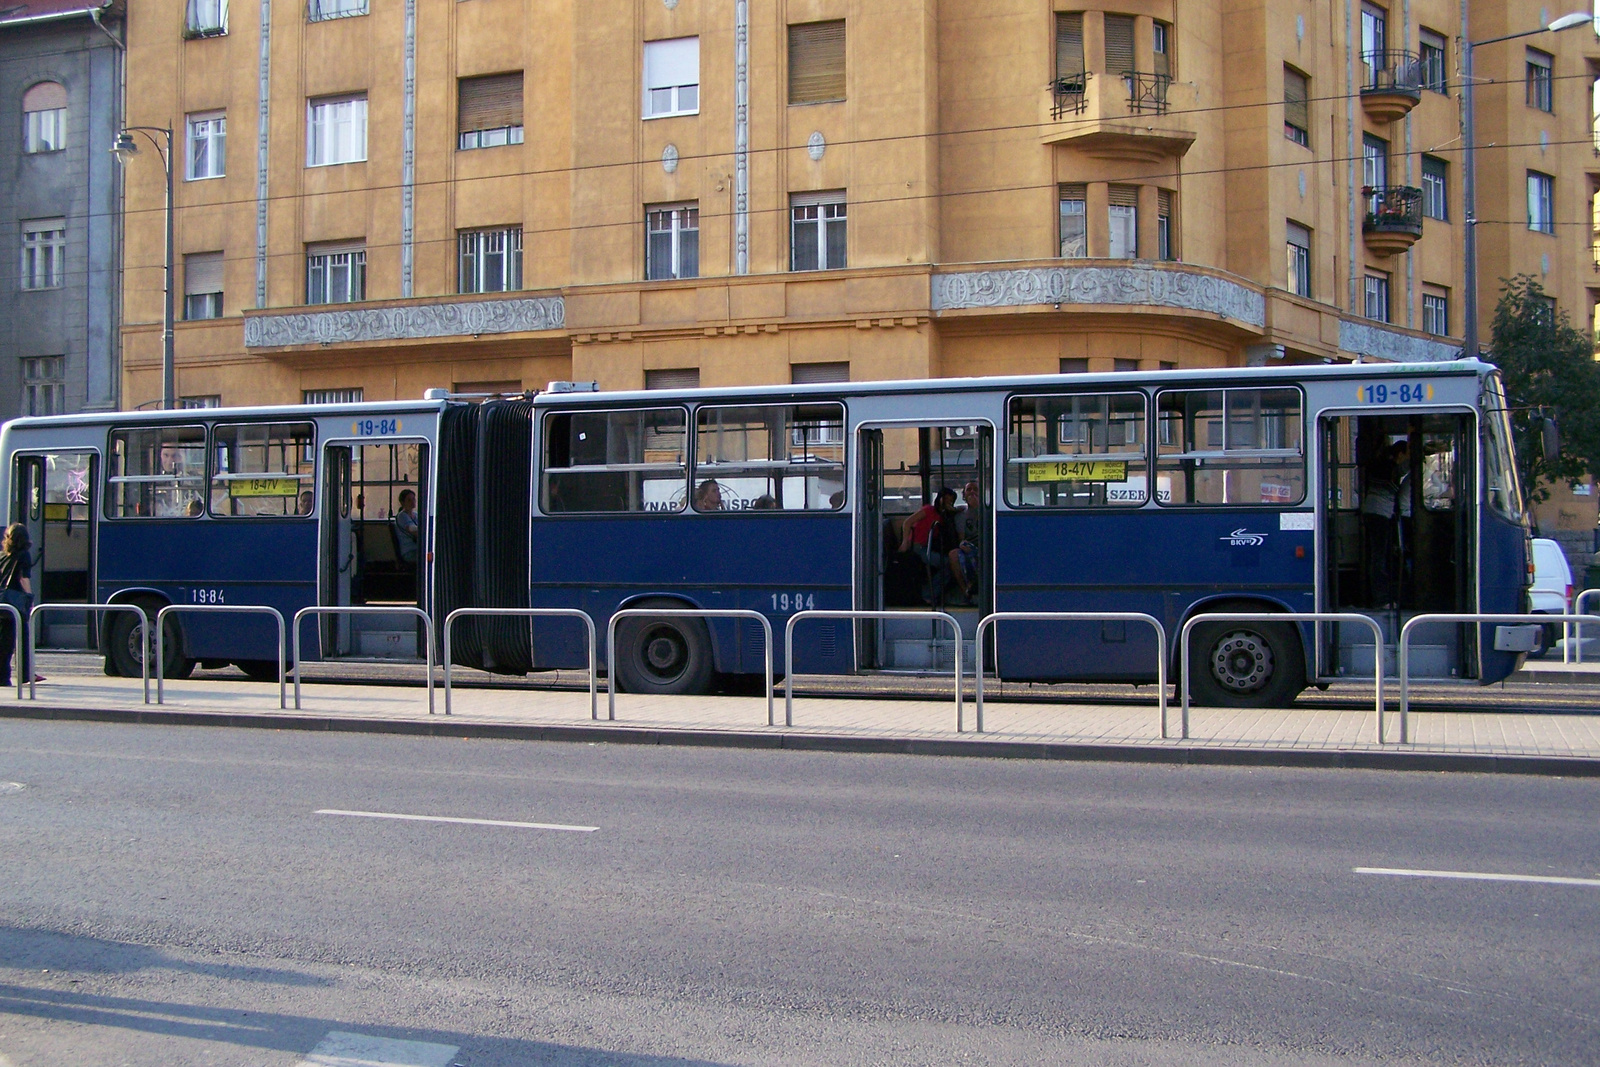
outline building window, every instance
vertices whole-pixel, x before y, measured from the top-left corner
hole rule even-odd
[[[1083,17],[1081,12],[1062,12],[1056,14],[1056,76],[1059,81],[1081,85],[1086,71],[1083,38]]]
[[[20,287],[25,290],[36,290],[60,287],[63,283],[66,242],[66,224],[63,218],[26,220],[22,221]]]
[[[1367,318],[1382,322],[1390,322],[1389,307],[1390,275],[1382,272],[1372,272],[1364,276],[1364,313]]]
[[[366,255],[364,244],[334,244],[309,246],[307,252],[307,305],[358,302],[365,299],[365,277]]]
[[[843,192],[791,195],[791,271],[842,269],[847,266],[847,210]]]
[[[1287,261],[1287,277],[1289,290],[1296,295],[1307,298],[1312,298],[1311,245],[1311,230],[1294,222],[1287,222],[1286,227]]]
[[[1538,296],[1533,304],[1536,320],[1543,326],[1552,327],[1556,324],[1557,314],[1557,302],[1555,298],[1550,296]]]
[[[1533,171],[1528,171],[1527,176],[1527,194],[1528,230],[1549,234],[1554,234],[1553,203],[1553,176]]]
[[[1429,29],[1421,29],[1419,39],[1420,44],[1419,52],[1421,83],[1423,87],[1437,93],[1444,94],[1448,91],[1446,55],[1447,44],[1445,36]]]
[[[1113,361],[1113,372],[1137,372],[1140,368],[1140,363],[1138,359],[1130,358],[1115,358]]]
[[[1553,98],[1552,55],[1529,47],[1526,51],[1525,82],[1525,97],[1527,105],[1550,113],[1553,109]]]
[[[351,388],[315,389],[303,390],[302,403],[306,405],[326,405],[359,403],[363,401],[363,389],[359,387]]]
[[[1109,259],[1132,259],[1138,257],[1137,186],[1112,185],[1108,187]]]
[[[661,280],[699,277],[698,262],[698,207],[696,203],[647,207],[646,280]]]
[[[1448,164],[1443,160],[1436,157],[1424,155],[1421,163],[1424,213],[1427,218],[1443,221],[1448,221]]]
[[[523,74],[519,71],[513,73],[458,79],[458,148],[466,150],[524,143]]]
[[[1173,192],[1161,188],[1157,193],[1157,222],[1158,256],[1163,261],[1177,260],[1177,250],[1173,239],[1172,216]]]
[[[698,113],[699,63],[699,41],[697,36],[676,39],[646,42],[644,46],[644,88],[643,117],[649,118]]]
[[[1085,357],[1060,357],[1059,362],[1059,374],[1089,373],[1089,360]]]
[[[224,112],[209,112],[189,115],[186,122],[187,158],[186,179],[193,180],[221,177],[225,174],[226,119]]]
[[[516,291],[522,289],[522,228],[518,226],[487,230],[463,231],[458,234],[459,256],[459,293],[486,293]]]
[[[1087,258],[1086,188],[1082,185],[1063,185],[1060,189],[1059,214],[1060,254],[1062,258]]]
[[[843,19],[788,26],[789,62],[788,101],[790,105],[838,101],[846,99],[846,24]]]
[[[210,409],[222,407],[222,399],[220,394],[181,396],[177,404],[180,409]]]
[[[1422,298],[1422,320],[1424,332],[1438,336],[1447,336],[1449,331],[1448,300],[1447,290],[1424,291]]]
[[[1174,71],[1172,52],[1172,37],[1170,25],[1156,19],[1152,25],[1152,37],[1153,59],[1156,75],[1171,78]]]
[[[368,0],[308,0],[307,15],[308,21],[318,21],[363,15],[369,12]]]
[[[1104,39],[1105,71],[1107,76],[1116,78],[1136,72],[1135,53],[1135,20],[1134,16],[1106,13],[1104,17]]]
[[[227,0],[188,0],[186,18],[186,37],[203,37],[221,35],[227,33],[228,9]]]
[[[1360,26],[1364,84],[1370,86],[1376,85],[1380,72],[1384,70],[1387,64],[1386,50],[1387,46],[1387,10],[1364,2],[1361,6]]]
[[[188,320],[214,319],[223,317],[224,256],[222,252],[208,252],[185,255],[184,260],[184,318]]]
[[[41,416],[65,413],[65,357],[60,355],[22,358],[21,362],[22,384],[20,414],[24,416]]]
[[[65,147],[64,139],[67,96],[65,88],[56,82],[43,82],[30,87],[23,96],[23,116],[24,120],[23,143],[24,152],[30,154],[60,151]]]
[[[1308,76],[1286,65],[1284,71],[1284,133],[1287,138],[1300,145],[1309,147],[1309,94],[1310,90]]]
[[[1388,183],[1388,152],[1389,144],[1386,140],[1368,134],[1363,136],[1363,184],[1370,189],[1376,190],[1386,187]]]
[[[791,383],[796,384],[820,384],[849,382],[849,361],[828,362],[796,363],[791,365]]]
[[[308,100],[307,147],[307,166],[320,166],[362,161],[366,160],[367,122],[367,97],[358,95]]]
[[[645,371],[645,389],[650,390],[699,389],[700,379],[700,372],[698,368],[651,369]]]

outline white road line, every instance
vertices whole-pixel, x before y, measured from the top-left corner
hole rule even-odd
[[[596,832],[599,827],[589,826],[467,818],[335,809],[318,809],[313,814],[379,819],[535,829],[582,833]]]
[[[347,1032],[332,1031],[294,1067],[450,1067],[459,1047],[432,1043],[388,1039]]]
[[[1498,873],[1433,870],[1356,867],[1353,873],[1404,877],[1486,881],[1600,887],[1600,878],[1584,878],[1553,876],[1540,876]]]

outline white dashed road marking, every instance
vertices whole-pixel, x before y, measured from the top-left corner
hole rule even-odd
[[[596,826],[571,825],[440,816],[333,809],[318,809],[314,814],[364,818],[518,828],[584,833],[590,833],[599,830]]]
[[[295,1067],[449,1067],[459,1047],[423,1042],[387,1039],[346,1032],[332,1031]]]
[[[1542,876],[1481,872],[1358,867],[1353,869],[1354,873],[1419,878],[1428,878],[1483,881],[1600,887],[1600,878],[1584,878],[1553,876]]]

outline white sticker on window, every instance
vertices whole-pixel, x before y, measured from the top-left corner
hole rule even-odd
[[[1314,518],[1314,513],[1308,512],[1301,512],[1289,513],[1280,513],[1280,531],[1311,531],[1315,529]]]

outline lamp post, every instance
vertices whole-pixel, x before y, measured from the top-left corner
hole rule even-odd
[[[1594,14],[1579,12],[1566,15],[1541,28],[1472,42],[1468,37],[1467,11],[1469,4],[1462,0],[1462,91],[1464,156],[1465,272],[1465,313],[1463,355],[1474,358],[1479,355],[1478,270],[1477,260],[1474,101],[1474,50],[1478,47],[1550,32],[1558,32],[1594,22]]]
[[[173,240],[174,220],[172,155],[173,151],[173,130],[169,127],[130,126],[120,131],[111,150],[121,164],[126,165],[139,151],[133,133],[142,133],[155,149],[163,162],[166,182],[165,217],[164,280],[162,390],[162,408],[169,409],[175,408],[174,323],[174,244]],[[155,139],[156,133],[165,136],[164,146]]]

